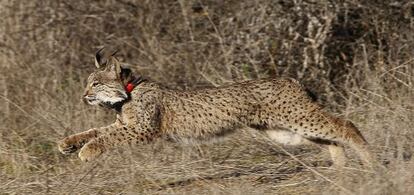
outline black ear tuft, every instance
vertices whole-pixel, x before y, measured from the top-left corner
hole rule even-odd
[[[98,69],[99,68],[104,64],[102,61],[104,56],[103,52],[104,48],[103,46],[102,48],[98,50],[95,54],[95,65]]]
[[[114,50],[110,56],[115,56],[119,51],[119,49],[114,49]]]

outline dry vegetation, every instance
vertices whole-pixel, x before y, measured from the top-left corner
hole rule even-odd
[[[35,1],[0,0],[0,194],[246,194],[414,194],[414,161],[413,157],[414,141],[414,5],[411,1],[349,0],[342,1],[288,0],[227,1],[215,0],[174,1],[150,0],[116,0],[94,1],[39,0]],[[93,70],[92,55],[99,46],[115,44],[121,49],[119,56],[139,72],[154,80],[174,88],[190,88],[217,85],[243,80],[268,77],[291,76],[301,81],[320,97],[318,101],[332,111],[355,122],[372,145],[372,149],[386,167],[376,173],[365,172],[351,151],[349,156],[354,159],[343,172],[329,169],[329,159],[326,149],[316,147],[282,148],[247,130],[225,142],[207,145],[187,146],[160,141],[150,145],[115,150],[103,156],[99,162],[81,163],[76,155],[64,156],[57,152],[56,141],[67,135],[95,126],[101,126],[112,122],[114,113],[85,105],[79,101],[87,75]]]

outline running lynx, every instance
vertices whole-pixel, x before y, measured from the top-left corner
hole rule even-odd
[[[238,132],[238,128],[250,127],[266,133],[271,139],[281,143],[293,145],[310,142],[328,146],[334,164],[341,167],[345,165],[346,158],[344,152],[343,145],[348,144],[355,150],[366,164],[370,165],[371,159],[367,143],[359,131],[351,122],[335,117],[324,111],[322,107],[312,100],[303,86],[294,79],[286,78],[280,78],[252,80],[221,87],[187,91],[167,90],[156,84],[145,80],[133,73],[130,69],[123,67],[113,55],[105,55],[102,49],[96,53],[95,65],[99,68],[89,76],[87,85],[83,98],[85,102],[91,105],[97,105],[113,109],[117,115],[116,122],[106,127],[94,128],[65,138],[59,142],[59,149],[63,154],[73,153],[80,148],[79,156],[82,161],[89,161],[95,159],[104,152],[118,145],[147,143],[159,138],[167,138],[168,140],[181,141],[189,140],[198,141],[206,140]]]

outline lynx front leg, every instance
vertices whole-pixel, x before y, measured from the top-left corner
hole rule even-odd
[[[80,150],[79,154],[79,158],[83,161],[87,162],[93,160],[99,156],[104,152],[109,149],[116,146],[138,144],[147,143],[153,140],[160,135],[159,133],[153,129],[140,130],[139,128],[135,127],[125,127],[127,126],[118,128],[111,132],[94,139],[89,142]]]
[[[108,132],[112,129],[113,129],[117,126],[119,126],[115,123],[106,127],[96,128],[95,128],[76,134],[67,137],[62,140],[58,142],[58,148],[61,153],[66,154],[72,153],[78,150],[79,149],[86,143],[92,139],[97,137]]]
[[[161,119],[161,114],[160,110],[158,106],[154,104],[150,104],[142,107],[139,112],[134,112],[136,119],[132,122],[124,126],[120,126],[110,131],[110,132],[100,136],[92,140],[82,147],[81,151],[79,152],[79,156],[82,161],[89,161],[94,159],[100,155],[105,151],[113,147],[118,146],[129,144],[135,144],[146,143],[151,141],[157,137],[161,135],[160,125]]]

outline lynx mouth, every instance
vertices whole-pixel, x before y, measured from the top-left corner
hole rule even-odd
[[[115,95],[109,95],[100,93],[93,95],[88,95],[84,96],[83,100],[86,104],[91,105],[97,105],[108,108],[112,108],[124,103],[128,98],[128,95],[124,92],[117,92],[117,94]]]
[[[84,98],[84,102],[90,105],[97,105],[99,103],[98,99],[94,96],[85,96]]]

